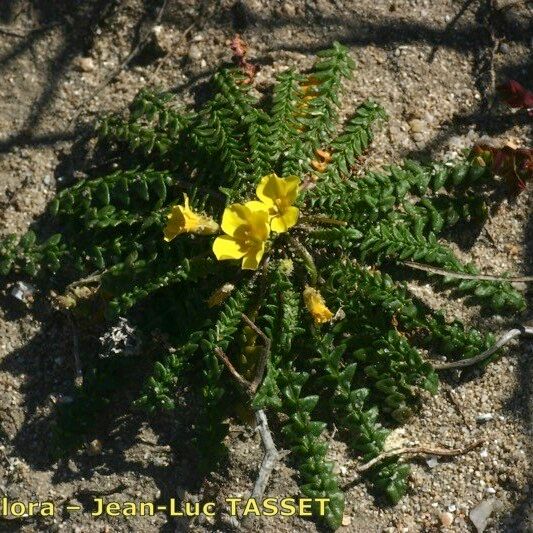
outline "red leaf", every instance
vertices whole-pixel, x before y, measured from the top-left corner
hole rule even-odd
[[[507,182],[511,193],[518,194],[525,189],[527,180],[533,179],[533,149],[529,148],[517,148],[507,145],[501,147],[497,147],[486,145],[476,145],[473,152],[476,156],[481,158],[487,164],[491,165],[491,171],[495,174],[502,176]]]
[[[528,110],[529,114],[533,116],[533,92],[530,91],[524,88],[521,84],[514,80],[509,80],[497,88],[505,102],[512,108],[523,108]]]
[[[237,34],[231,39],[230,47],[233,53],[233,63],[238,66],[246,76],[248,78],[243,82],[247,84],[252,82],[259,67],[248,61],[246,57],[248,49],[247,43],[241,38],[239,34]]]

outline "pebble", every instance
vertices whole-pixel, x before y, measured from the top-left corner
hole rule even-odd
[[[481,422],[487,422],[493,419],[494,417],[495,416],[491,413],[481,413],[476,417],[476,421]]]
[[[452,525],[454,520],[454,517],[452,513],[448,512],[444,512],[440,514],[440,520],[443,526],[448,527]]]
[[[510,48],[508,44],[506,43],[502,43],[499,48],[499,51],[503,54],[508,54],[510,50]]]
[[[25,303],[29,301],[32,297],[35,292],[35,288],[30,284],[22,281],[18,281],[14,286],[10,293],[13,298]]]
[[[351,518],[352,517],[344,515],[342,519],[342,526],[349,526],[351,523]]]
[[[284,2],[281,8],[282,13],[288,17],[294,17],[296,13],[296,9],[293,3],[291,2]]]
[[[87,447],[87,451],[89,455],[94,456],[101,454],[102,452],[103,447],[101,441],[97,439],[92,440]]]
[[[201,59],[202,57],[202,51],[197,45],[193,44],[190,47],[188,54],[188,58],[192,61],[197,61]]]
[[[439,463],[437,458],[436,457],[432,457],[426,460],[426,462],[429,468],[433,468],[437,466]]]
[[[420,119],[413,119],[409,121],[409,125],[411,132],[416,133],[422,133],[427,130],[427,125],[425,121]]]
[[[76,61],[76,65],[78,69],[84,72],[91,72],[95,70],[96,66],[93,59],[90,57],[81,57]]]
[[[486,528],[488,524],[488,521],[495,507],[497,499],[492,499],[483,501],[470,511],[469,516],[470,519],[474,525],[478,533],[482,533]]]

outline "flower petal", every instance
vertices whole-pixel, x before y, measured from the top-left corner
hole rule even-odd
[[[280,178],[277,177],[276,174],[270,174],[262,177],[260,182],[257,187],[256,192],[257,196],[261,201],[270,206],[274,204],[274,200],[279,197],[277,187],[277,182]]]
[[[265,251],[265,243],[263,242],[258,246],[250,249],[243,258],[242,263],[242,269],[256,270],[257,269]]]
[[[221,226],[223,231],[228,235],[233,236],[239,227],[248,224],[249,211],[248,208],[241,204],[232,204],[225,209],[223,214]]]
[[[245,203],[244,205],[251,213],[262,212],[268,213],[270,206],[269,204],[265,204],[264,202],[255,200],[253,200]]]
[[[284,180],[285,184],[285,188],[284,192],[288,203],[293,204],[297,196],[299,191],[300,179],[298,176],[287,176]]]
[[[168,221],[167,225],[164,229],[164,240],[168,242],[174,239],[178,235],[183,232],[185,221],[180,206],[173,206],[171,212],[167,215]]]
[[[271,228],[273,232],[279,233],[283,233],[287,231],[291,227],[295,225],[298,219],[299,213],[299,209],[295,207],[291,206],[286,209],[284,213],[273,218],[271,224]]]
[[[270,232],[269,215],[265,205],[262,202],[252,201],[245,204],[248,208],[248,204],[261,204],[253,207],[250,209],[248,219],[248,227],[251,233],[251,237],[255,240],[265,241],[268,237]]]
[[[213,244],[213,251],[218,260],[241,259],[247,252],[247,250],[242,248],[241,243],[240,243],[229,236],[224,235],[216,238]]]

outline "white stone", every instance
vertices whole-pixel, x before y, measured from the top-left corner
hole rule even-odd
[[[201,59],[202,57],[202,52],[200,48],[196,45],[192,44],[189,50],[188,55],[189,59],[192,61],[197,61]]]
[[[96,66],[94,60],[90,57],[81,57],[77,59],[76,65],[78,69],[84,72],[91,72],[95,70]]]

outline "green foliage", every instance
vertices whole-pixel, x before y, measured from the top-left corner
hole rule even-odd
[[[309,378],[307,373],[288,370],[282,374],[283,399],[283,406],[289,417],[287,424],[283,427],[283,432],[298,462],[301,479],[300,491],[308,498],[329,498],[326,508],[325,521],[333,530],[341,525],[344,508],[344,496],[338,486],[338,482],[333,471],[333,463],[326,460],[328,446],[320,437],[325,428],[325,423],[312,420],[310,414],[315,408],[319,400],[319,395],[302,396],[302,388]]]
[[[179,110],[174,94],[142,90],[132,103],[128,115],[102,118],[98,130],[100,149],[118,161],[112,174],[79,181],[59,192],[48,207],[48,216],[57,234],[41,240],[32,230],[22,237],[6,236],[0,240],[0,276],[53,277],[56,287],[90,274],[109,323],[126,314],[145,333],[144,339],[165,339],[147,354],[159,353],[135,405],[155,415],[161,410],[180,412],[184,390],[193,399],[195,445],[203,472],[216,468],[227,452],[223,441],[235,406],[274,412],[284,429],[274,438],[284,440],[296,466],[302,495],[330,499],[324,521],[334,530],[342,521],[344,499],[330,461],[323,431],[333,422],[350,450],[367,462],[383,450],[390,429],[415,414],[423,395],[437,392],[439,382],[428,357],[419,349],[451,359],[478,355],[495,340],[431,309],[411,295],[406,284],[395,280],[405,273],[403,262],[410,259],[461,273],[476,273],[475,266],[461,263],[444,241],[451,228],[463,222],[481,224],[487,215],[486,194],[495,183],[488,167],[473,154],[453,163],[422,164],[412,161],[373,171],[362,170],[359,162],[371,145],[376,124],[387,117],[382,107],[367,99],[340,128],[338,118],[342,85],[354,66],[346,48],[335,43],[305,76],[290,70],[279,75],[271,95],[262,99],[238,70],[226,68],[214,76],[211,98],[198,111]],[[300,211],[299,223],[284,234],[272,233],[263,262],[255,273],[240,269],[237,262],[217,262],[212,252],[213,235],[183,233],[168,243],[162,238],[168,215],[187,193],[192,210],[219,222],[228,203],[253,200],[258,180],[270,173],[299,176],[302,185],[296,203]],[[131,375],[142,371],[126,357],[94,362],[73,403],[61,407],[56,438],[67,447],[79,445]],[[509,283],[438,278],[437,285],[449,286],[491,310],[520,311],[525,300]],[[409,467],[392,458],[376,464],[366,475],[369,484],[396,504],[407,490]],[[247,380],[256,370],[264,339],[243,323],[243,313],[263,331],[271,343],[265,374],[254,398],[247,397],[220,360],[220,350]],[[302,295],[307,286],[314,287],[336,318],[316,323]]]

